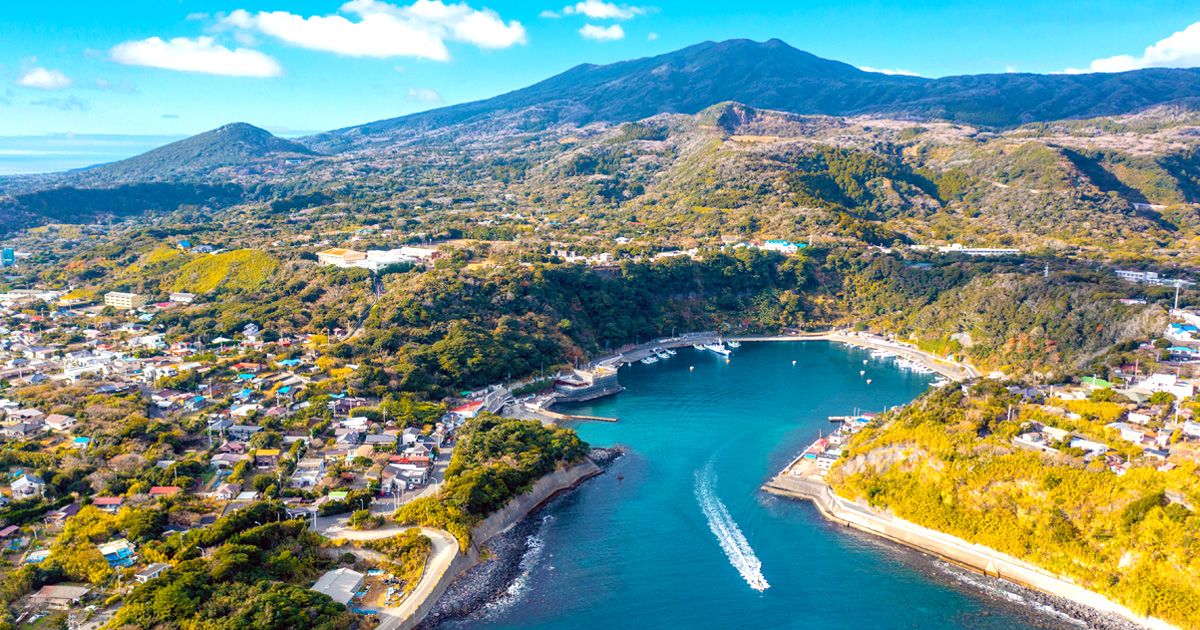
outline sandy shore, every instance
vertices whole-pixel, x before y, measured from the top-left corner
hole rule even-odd
[[[1091,608],[1104,614],[1115,615],[1144,627],[1156,630],[1174,627],[1156,618],[1147,618],[1103,596],[1018,558],[871,509],[837,496],[824,480],[818,477],[790,475],[786,470],[763,486],[763,490],[781,496],[812,501],[827,519],[925,552],[957,565]]]
[[[764,342],[827,341],[841,343],[863,348],[883,350],[918,363],[951,380],[960,381],[978,377],[979,373],[975,368],[965,363],[955,361],[906,345],[881,337],[864,333],[830,331],[830,332],[769,336],[750,335],[725,337],[726,341],[753,342]]]

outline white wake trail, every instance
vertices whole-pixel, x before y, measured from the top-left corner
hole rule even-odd
[[[753,590],[765,591],[769,586],[761,571],[761,562],[725,506],[715,494],[715,484],[716,478],[709,465],[704,471],[695,472],[695,495],[711,530],[732,565]]]

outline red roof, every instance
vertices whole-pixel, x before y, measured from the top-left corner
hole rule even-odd
[[[478,401],[469,403],[462,405],[451,410],[454,412],[467,412],[479,408],[483,405],[483,401]]]
[[[102,497],[96,497],[93,501],[94,505],[103,507],[106,506],[118,506],[122,504],[125,498],[121,497],[104,496]]]
[[[150,489],[149,495],[154,496],[171,496],[177,494],[183,490],[181,488],[174,486],[155,486]]]
[[[0,530],[0,538],[6,538],[10,536],[19,531],[19,527],[15,525],[11,525]]]

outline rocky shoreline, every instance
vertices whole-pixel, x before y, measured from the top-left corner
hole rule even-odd
[[[487,614],[488,607],[502,602],[507,598],[519,596],[519,580],[530,567],[526,559],[537,560],[533,554],[540,543],[538,535],[554,505],[561,500],[561,495],[528,515],[509,530],[492,538],[486,545],[486,560],[468,570],[454,581],[438,599],[423,621],[417,626],[416,630],[433,630],[447,625],[469,627],[471,622]],[[618,445],[610,448],[593,448],[588,456],[601,468],[607,468],[627,451]]]

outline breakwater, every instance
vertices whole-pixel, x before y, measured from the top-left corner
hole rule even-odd
[[[1174,627],[1160,620],[1143,616],[1103,596],[1015,557],[871,509],[836,495],[828,484],[820,477],[791,475],[786,470],[763,486],[764,491],[777,495],[811,501],[826,519],[921,551],[990,577],[1006,580],[1028,588],[1066,599],[1102,612],[1119,616],[1149,628],[1165,630]]]

